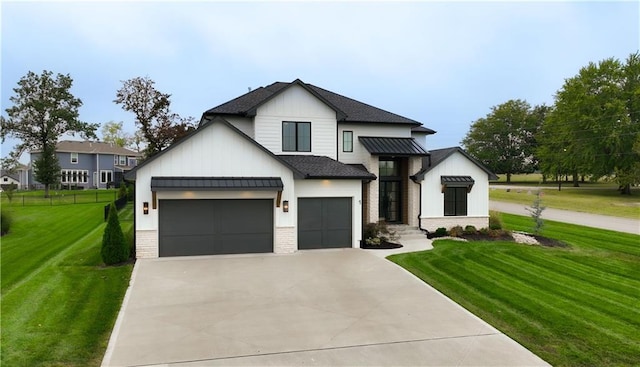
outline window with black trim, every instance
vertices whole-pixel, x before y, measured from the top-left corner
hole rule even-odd
[[[294,122],[284,121],[282,127],[282,150],[292,152],[311,152],[311,122]]]
[[[353,132],[351,131],[343,131],[343,152],[353,152]]]
[[[467,198],[468,192],[467,187],[446,187],[444,193],[444,216],[467,216]]]

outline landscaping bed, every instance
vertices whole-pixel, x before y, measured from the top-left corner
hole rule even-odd
[[[384,241],[379,244],[368,244],[364,241],[360,241],[360,247],[363,249],[392,249],[401,248],[404,247],[400,244]]]

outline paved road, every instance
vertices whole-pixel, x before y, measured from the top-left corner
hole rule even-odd
[[[549,366],[545,361],[395,264],[359,249],[301,251],[290,255],[212,256],[204,257],[138,260],[102,366],[302,366]]]
[[[575,224],[627,233],[640,234],[640,219],[631,219],[609,216],[585,213],[571,211],[551,208],[548,208],[543,211],[542,216],[545,219],[567,223]],[[498,211],[512,214],[530,216],[529,212],[525,210],[525,205],[521,204],[510,203],[494,201],[490,201],[490,209]]]

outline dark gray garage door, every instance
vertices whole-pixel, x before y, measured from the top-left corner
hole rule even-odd
[[[298,249],[337,248],[352,247],[352,198],[300,198],[298,202]]]
[[[273,252],[273,200],[159,200],[159,253],[160,257],[175,256],[251,253]]]

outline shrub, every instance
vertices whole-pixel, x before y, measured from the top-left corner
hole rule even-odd
[[[12,223],[12,218],[9,212],[3,210],[3,211],[0,212],[0,235],[4,235],[8,233],[10,229],[10,227]]]
[[[115,204],[111,203],[109,210],[108,221],[103,236],[101,252],[102,259],[106,265],[111,265],[121,263],[127,260],[129,256],[129,249],[124,237],[119,221],[117,211]]]
[[[489,214],[490,214],[489,219],[489,229],[498,230],[503,228],[503,225],[502,220],[500,216],[500,213],[496,211],[490,211]]]
[[[365,225],[364,230],[364,239],[367,244],[379,244],[383,242],[388,242],[397,240],[399,238],[395,231],[390,230],[387,225],[384,221],[381,221],[377,223],[369,223]]]
[[[118,199],[120,199],[124,197],[127,197],[128,195],[126,183],[123,181],[120,186],[117,195]]]
[[[490,228],[484,227],[486,228],[481,228],[479,231],[480,234],[484,235],[488,235],[490,230],[488,229]]]
[[[472,225],[468,225],[466,226],[465,227],[463,233],[468,235],[472,234],[476,234],[477,233],[477,229]]]
[[[134,185],[129,184],[128,186],[127,184],[127,200],[129,201],[133,201],[134,195]]]
[[[463,232],[463,228],[459,225],[452,227],[449,231],[449,235],[453,237],[458,237],[462,236]]]
[[[435,237],[443,237],[447,236],[447,229],[443,227],[439,227],[441,228],[437,228],[435,232]]]

